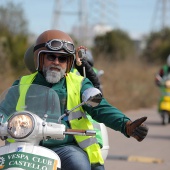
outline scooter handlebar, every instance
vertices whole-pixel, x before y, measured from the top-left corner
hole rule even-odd
[[[95,136],[96,135],[96,131],[94,130],[86,130],[72,129],[65,129],[67,130],[63,133],[66,135],[75,135],[88,136]]]

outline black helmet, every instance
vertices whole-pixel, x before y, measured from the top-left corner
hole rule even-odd
[[[167,64],[170,68],[170,53],[167,58]]]
[[[33,54],[34,45],[33,45],[29,47],[25,53],[24,58],[24,62],[29,71],[32,73],[36,72],[36,70],[34,62],[34,52]]]
[[[87,49],[86,54],[87,60],[89,64],[93,67],[94,65],[94,61],[91,51],[88,51]]]

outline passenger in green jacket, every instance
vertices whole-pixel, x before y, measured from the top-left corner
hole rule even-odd
[[[170,55],[168,55],[167,59],[166,64],[162,66],[158,73],[156,74],[155,78],[155,82],[157,86],[161,87],[162,86],[162,82],[170,73]]]
[[[67,109],[68,104],[70,97],[74,97],[75,97],[75,100],[81,100],[81,96],[84,91],[89,88],[94,87],[90,80],[77,75],[70,72],[73,65],[75,59],[75,55],[78,55],[78,50],[76,51],[72,38],[67,34],[59,30],[48,30],[40,34],[35,43],[34,50],[34,61],[37,72],[33,74],[32,83],[49,87],[55,90],[59,94],[59,98],[64,95],[67,99],[67,101],[65,101],[64,108],[60,108],[63,114],[65,109]],[[104,162],[101,155],[100,151],[100,147],[98,143],[90,141],[87,147],[82,149],[79,143],[80,141],[74,136],[68,136],[62,141],[57,141],[53,140],[43,141],[41,143],[42,146],[49,148],[56,152],[59,156],[61,160],[61,169],[68,170],[81,170],[104,170]],[[80,129],[84,127],[87,121],[85,113],[87,112],[92,118],[98,122],[103,123],[108,127],[114,130],[119,131],[127,137],[134,137],[138,141],[142,141],[146,136],[148,132],[148,128],[143,122],[147,119],[145,117],[138,119],[133,122],[125,115],[119,110],[115,107],[108,103],[106,99],[102,97],[102,100],[99,105],[95,107],[91,107],[87,105],[82,106],[84,111],[82,111],[82,115],[79,117],[74,119],[74,123],[80,124]],[[75,94],[71,91],[73,87],[78,87],[80,96],[69,96]],[[72,127],[72,124],[69,119],[64,119],[65,123],[67,127]],[[15,81],[13,85],[18,85],[22,81],[23,76],[19,80]],[[7,112],[5,116],[9,116]]]

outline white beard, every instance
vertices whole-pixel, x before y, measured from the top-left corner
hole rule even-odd
[[[65,74],[66,70],[67,69],[63,69],[59,66],[51,66],[47,67],[43,67],[43,73],[45,77],[47,82],[55,84],[53,83],[55,83],[59,82],[61,78],[63,78]],[[56,68],[60,69],[60,71],[50,70],[50,68]]]

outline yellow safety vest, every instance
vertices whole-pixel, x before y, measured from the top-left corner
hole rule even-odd
[[[82,136],[74,135],[75,139],[78,144],[87,154],[91,164],[100,163],[100,164],[104,164],[104,160],[103,160],[99,144],[98,143],[96,137],[86,136]],[[81,83],[82,83],[84,77],[75,75],[75,74],[70,72],[66,75],[67,93],[67,109],[69,110],[81,103],[80,98]],[[69,122],[72,129],[82,129],[86,130],[89,129],[93,130],[94,129],[92,124],[88,119],[81,106],[71,113],[68,117]],[[20,81],[20,85],[28,84],[29,86],[23,87],[25,86],[20,86],[20,95],[16,108],[16,110],[22,110],[24,109],[19,106],[24,106],[26,94],[29,87],[31,85],[36,76],[37,72],[30,75],[24,76],[23,76]]]
[[[102,164],[104,163],[103,159],[101,155],[100,147],[97,141],[96,137],[86,136],[78,136],[76,135],[74,136],[78,144],[81,148],[87,152],[89,159],[92,164],[96,163],[100,163]],[[67,95],[68,93],[67,100],[67,109],[69,110],[81,103],[80,98],[80,96],[81,84],[84,77],[75,75],[74,73],[70,73],[66,76],[67,86]],[[89,129],[94,130],[93,125],[86,116],[82,107],[79,107],[72,113],[69,115],[68,119],[70,123],[72,129]]]

